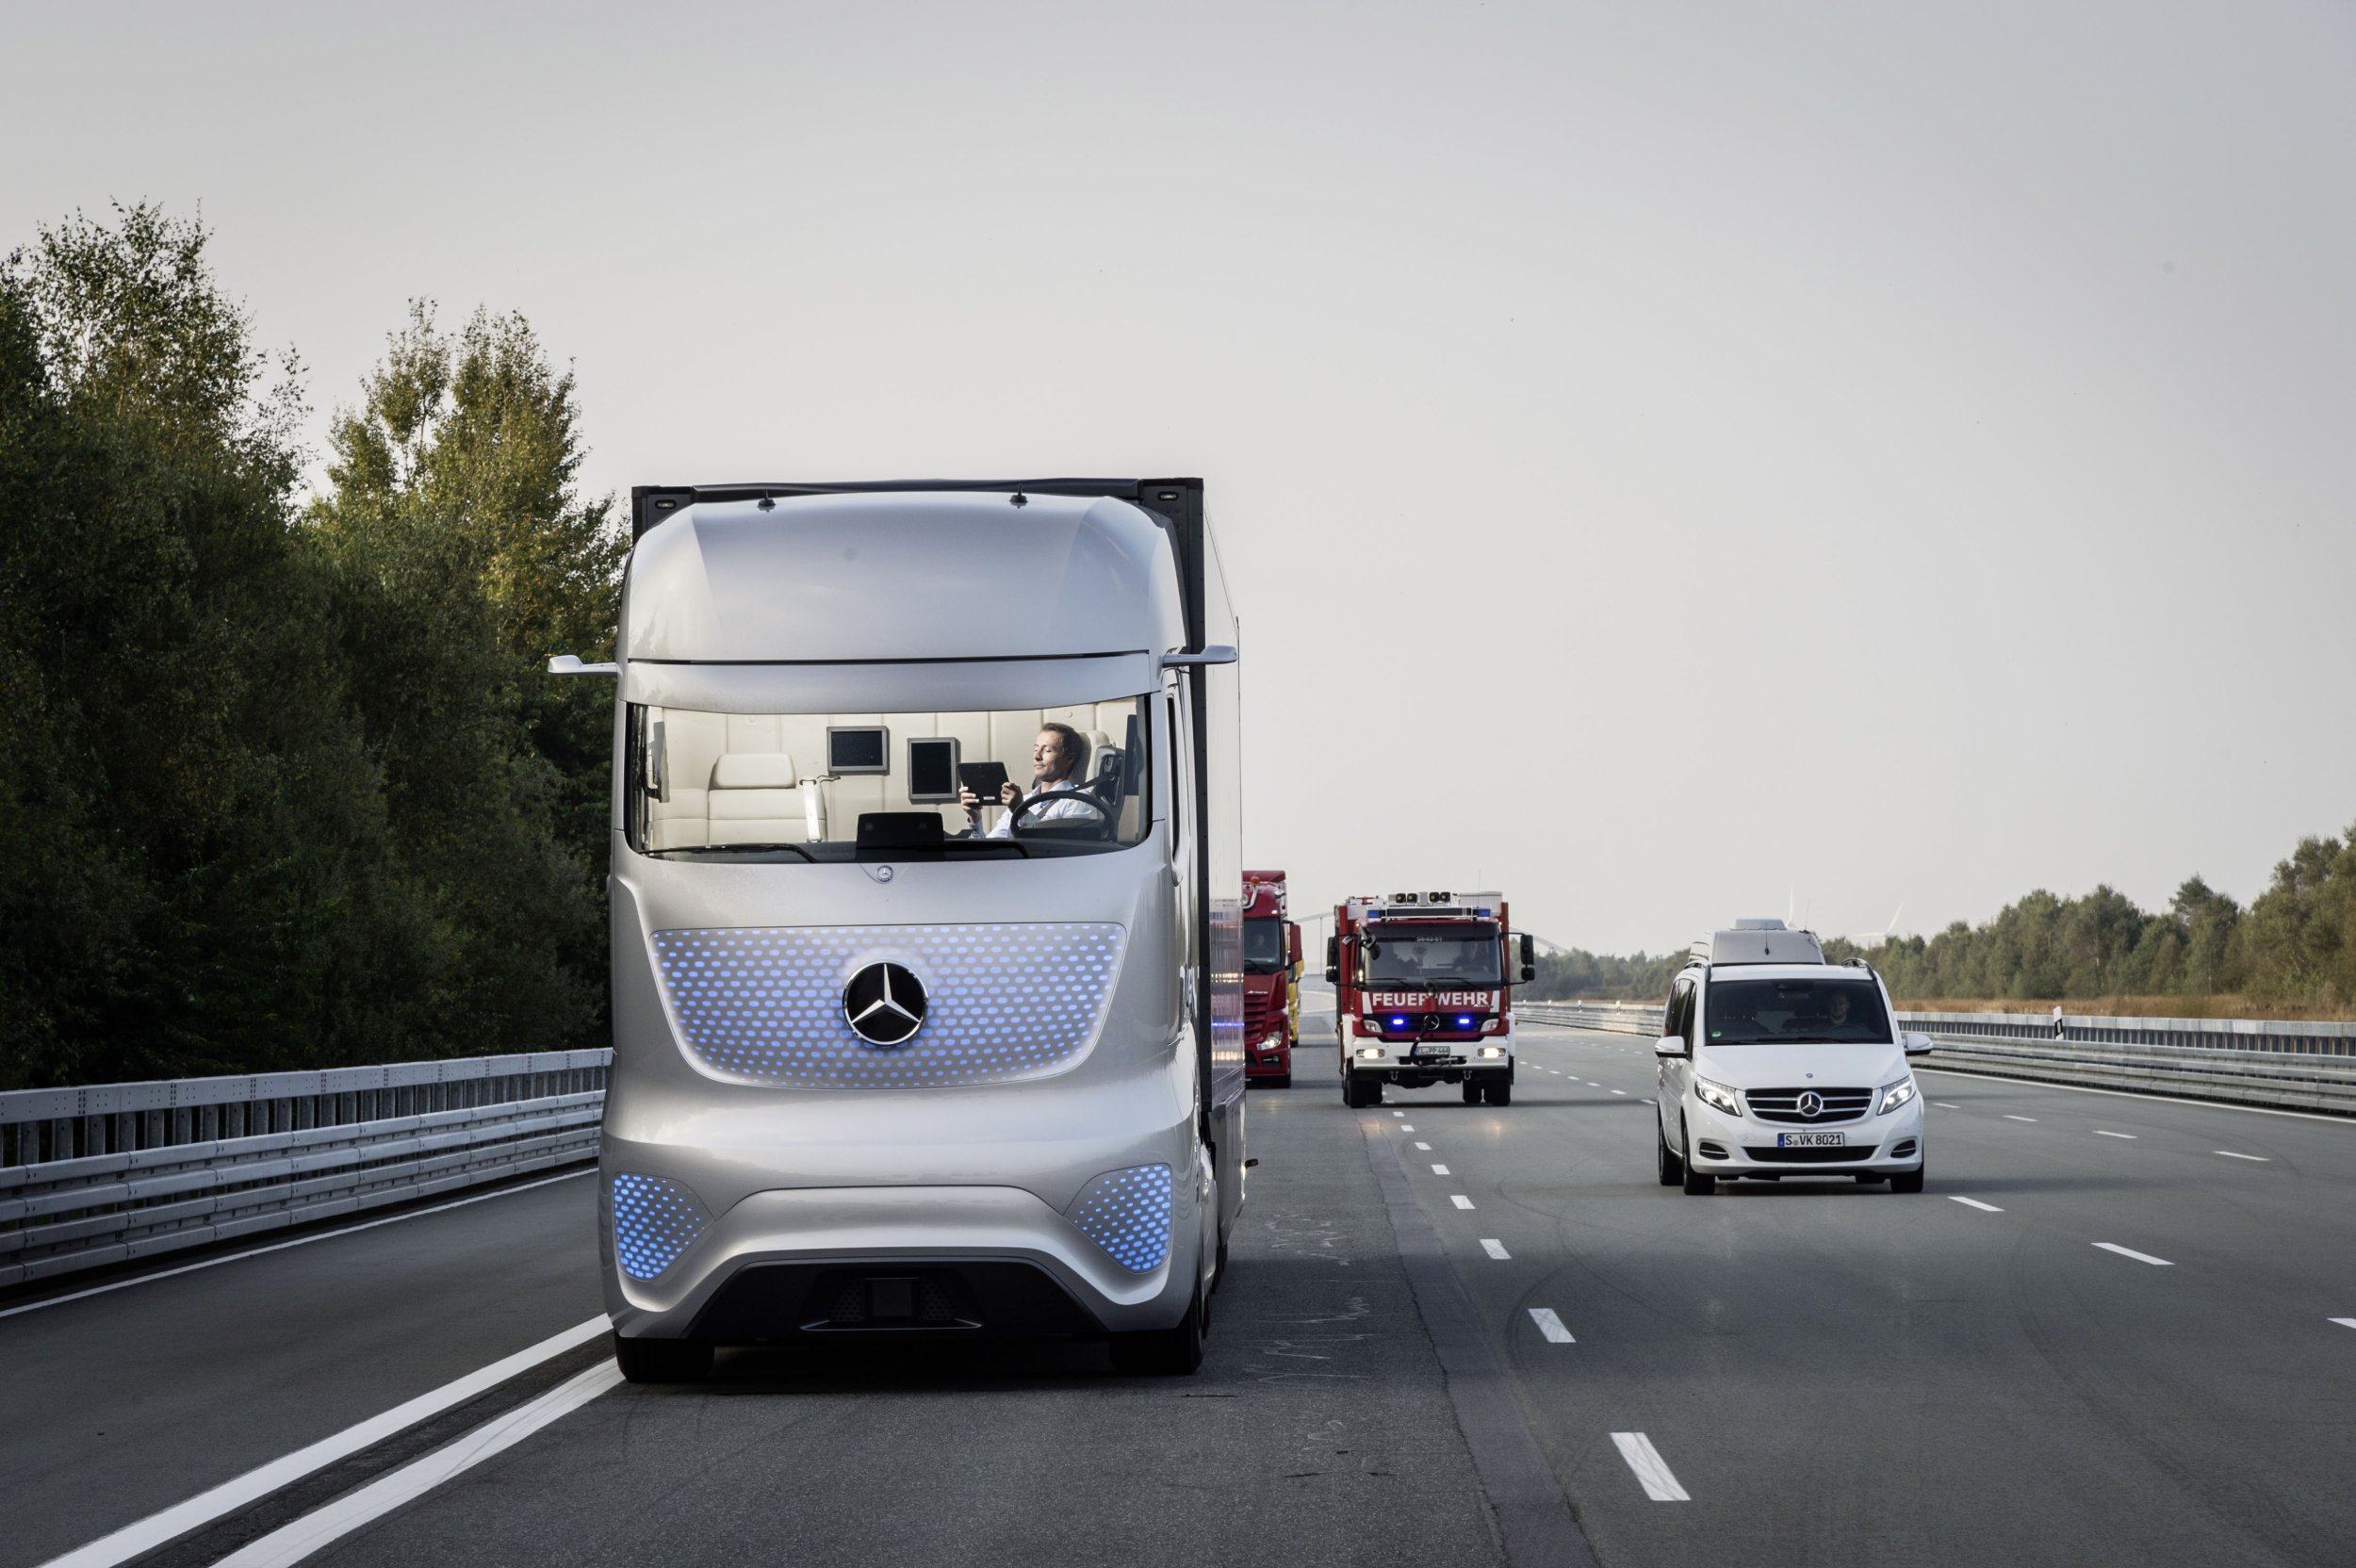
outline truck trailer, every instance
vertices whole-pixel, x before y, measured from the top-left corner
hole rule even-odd
[[[1535,977],[1533,940],[1512,931],[1507,903],[1499,893],[1437,890],[1349,899],[1334,908],[1334,934],[1328,941],[1326,978],[1336,986],[1336,1037],[1344,1102],[1354,1108],[1379,1104],[1384,1084],[1409,1088],[1460,1083],[1466,1104],[1510,1104],[1514,1070],[1512,987]]]
[[[619,1367],[635,1381],[700,1378],[719,1345],[815,1345],[859,1337],[1103,1336],[1124,1371],[1191,1373],[1244,1190],[1244,1034],[1236,625],[1196,479],[638,487],[614,663],[554,658],[551,670],[616,677],[611,813],[614,1057],[603,1111],[598,1248]]]
[[[1292,1073],[1292,1054],[1299,1041],[1299,980],[1302,966],[1301,926],[1287,917],[1285,872],[1247,870],[1244,874],[1244,956],[1246,1072],[1247,1082],[1288,1087]]]

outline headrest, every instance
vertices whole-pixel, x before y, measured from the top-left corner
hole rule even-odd
[[[759,754],[727,753],[719,757],[714,763],[711,788],[715,789],[792,789],[797,784],[797,776],[790,755],[782,753]]]

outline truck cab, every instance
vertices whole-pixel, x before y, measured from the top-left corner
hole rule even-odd
[[[1244,1002],[1247,1083],[1275,1086],[1290,1086],[1293,1052],[1299,1041],[1299,978],[1303,965],[1300,924],[1287,918],[1285,872],[1247,870],[1244,874]]]
[[[1337,988],[1336,1030],[1345,1104],[1356,1107],[1379,1104],[1385,1084],[1410,1089],[1446,1084],[1461,1085],[1465,1104],[1509,1105],[1515,1073],[1512,987],[1535,977],[1533,942],[1511,930],[1509,905],[1498,893],[1437,890],[1350,899],[1336,906],[1326,973]]]

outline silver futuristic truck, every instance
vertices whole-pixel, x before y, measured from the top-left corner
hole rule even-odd
[[[716,1346],[820,1344],[838,1336],[1108,1335],[1117,1369],[1185,1374],[1200,1364],[1207,1305],[1243,1196],[1245,1156],[1236,627],[1196,479],[640,487],[614,666],[552,659],[552,671],[617,675],[611,890],[614,1045],[599,1173],[604,1280],[621,1371],[641,1382],[701,1377]]]

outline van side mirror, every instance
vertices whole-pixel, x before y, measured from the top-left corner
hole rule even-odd
[[[1934,1052],[1935,1042],[1929,1035],[1917,1032],[1906,1032],[1901,1037],[1905,1054],[1910,1057]]]
[[[1690,1057],[1690,1051],[1682,1037],[1671,1035],[1659,1037],[1656,1046],[1656,1057]]]
[[[562,676],[618,676],[618,664],[614,662],[585,663],[576,655],[562,654],[549,657],[548,674]]]

